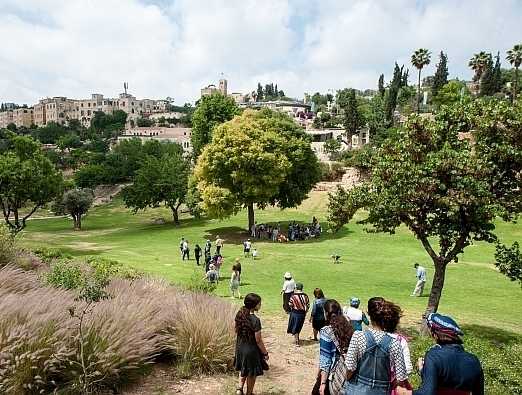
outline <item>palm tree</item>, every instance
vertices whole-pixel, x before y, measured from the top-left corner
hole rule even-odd
[[[513,103],[515,103],[516,99],[518,80],[518,70],[522,63],[522,44],[516,44],[512,49],[508,50],[506,58],[515,69],[515,74],[513,86]]]
[[[474,54],[467,65],[473,70],[475,74],[473,78],[474,82],[479,82],[484,72],[489,59],[492,55],[482,51],[481,52]]]
[[[417,113],[421,112],[420,111],[420,94],[421,72],[422,68],[430,63],[431,53],[427,49],[421,48],[412,53],[411,60],[412,65],[418,69],[418,79],[417,102]]]

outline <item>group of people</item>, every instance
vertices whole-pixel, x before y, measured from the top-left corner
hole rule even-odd
[[[296,282],[288,271],[285,276],[282,290],[283,308],[288,314],[288,333],[294,336],[295,344],[299,345],[299,336],[311,306],[310,320],[315,341],[319,340],[319,361],[315,385],[312,389],[312,395],[412,395],[484,395],[484,377],[480,362],[476,356],[465,351],[462,344],[463,331],[451,317],[435,313],[429,314],[425,323],[435,343],[417,363],[422,379],[420,387],[414,390],[409,382],[409,377],[413,371],[407,339],[396,331],[403,312],[398,305],[381,297],[374,297],[368,300],[367,312],[361,311],[359,298],[351,297],[344,308],[335,299],[327,299],[320,288],[314,288],[314,300],[311,304],[302,283]],[[261,323],[256,313],[261,307],[261,296],[251,293],[245,297],[243,306],[236,315],[235,324],[237,339],[235,357],[235,367],[239,374],[239,384],[236,390],[237,395],[252,394],[256,379],[268,368],[269,355],[261,334]]]
[[[300,224],[295,221],[288,225],[286,235],[282,230],[280,223],[274,225],[268,224],[257,224],[257,222],[252,225],[250,232],[251,237],[257,239],[267,239],[276,242],[284,242],[300,240],[306,240],[311,238],[315,238],[320,236],[322,232],[322,228],[315,216],[314,216],[310,224]]]

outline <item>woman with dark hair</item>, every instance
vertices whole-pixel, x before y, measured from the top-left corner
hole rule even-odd
[[[247,385],[247,395],[251,395],[256,381],[257,376],[263,375],[263,360],[267,361],[269,357],[261,335],[261,322],[254,312],[259,311],[261,304],[261,297],[253,293],[248,293],[244,300],[244,305],[237,313],[235,319],[235,330],[237,336],[235,358],[235,368],[239,373],[239,385],[236,390],[236,395],[243,395],[245,381]]]
[[[300,345],[300,341],[299,336],[305,321],[307,311],[308,311],[310,306],[309,299],[308,295],[303,292],[303,283],[296,283],[295,290],[289,301],[290,312],[288,324],[287,333],[294,335],[295,343],[298,347]]]
[[[312,325],[313,331],[313,340],[317,342],[317,334],[326,324],[324,313],[324,309],[323,308],[326,301],[323,291],[319,288],[314,288],[314,295],[315,299],[313,303],[310,317],[310,321]]]
[[[484,395],[484,375],[480,362],[476,356],[465,351],[462,345],[463,332],[455,321],[450,317],[435,313],[431,313],[425,320],[436,345],[426,353],[425,358],[419,358],[418,367],[421,372],[422,383],[419,389],[414,391],[413,395],[429,395],[433,394],[456,395]],[[404,395],[411,395],[412,391],[399,389],[397,394]]]
[[[354,332],[350,322],[344,316],[340,305],[336,300],[330,299],[325,302],[323,307],[325,320],[326,325],[320,330],[320,350],[318,375],[316,383],[313,393],[323,395],[328,392],[328,379],[330,372],[336,360],[338,360],[341,354],[345,354],[349,346],[352,336]]]
[[[345,363],[348,370],[348,379],[345,384],[345,395],[388,395],[396,385],[407,386],[407,374],[401,347],[399,341],[388,335],[386,331],[397,326],[402,313],[400,307],[379,297],[368,300],[368,311],[371,321],[371,325],[366,332],[356,331],[352,338],[345,357]],[[391,371],[394,372],[396,381],[392,383]]]

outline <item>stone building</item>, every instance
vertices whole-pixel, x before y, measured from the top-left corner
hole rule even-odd
[[[143,127],[127,128],[123,134],[118,137],[118,141],[127,140],[135,138],[139,138],[143,142],[150,140],[157,140],[161,142],[174,142],[180,144],[183,148],[184,152],[188,154],[192,152],[191,139],[191,129],[178,127],[171,128],[167,127],[154,127]]]

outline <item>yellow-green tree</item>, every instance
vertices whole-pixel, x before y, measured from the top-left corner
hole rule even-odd
[[[224,218],[231,215],[246,207],[248,211],[249,228],[254,224],[254,204],[261,208],[272,205],[284,208],[295,207],[303,201],[320,176],[320,171],[317,159],[311,147],[309,137],[291,119],[282,114],[268,110],[256,111],[249,110],[214,129],[211,143],[204,148],[197,162],[194,173],[202,201],[201,208],[211,217]]]

